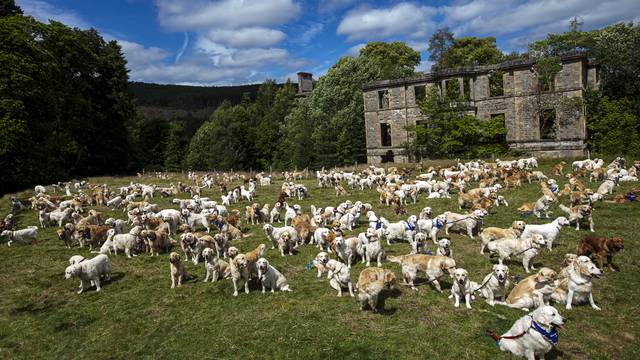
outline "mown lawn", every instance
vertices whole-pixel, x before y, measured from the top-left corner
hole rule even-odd
[[[0,246],[0,358],[13,359],[151,358],[280,359],[398,359],[451,358],[480,359],[507,358],[484,333],[487,328],[504,333],[525,312],[500,306],[491,307],[482,300],[474,302],[473,311],[455,307],[448,297],[451,279],[442,281],[446,293],[440,294],[423,283],[417,292],[402,287],[386,297],[384,314],[360,311],[356,301],[349,297],[338,298],[324,277],[317,280],[315,269],[310,271],[303,268],[319,251],[313,246],[304,246],[298,255],[282,258],[269,247],[265,257],[289,279],[293,293],[262,294],[255,287],[249,295],[232,296],[232,282],[204,283],[205,266],[188,263],[187,270],[196,277],[179,288],[170,289],[168,254],[153,258],[143,254],[131,260],[121,255],[112,258],[114,277],[99,294],[92,290],[77,296],[77,280],[64,280],[63,274],[70,255],[94,256],[86,249],[68,249],[57,239],[54,228],[39,230],[40,245]],[[558,305],[559,312],[570,321],[561,332],[559,346],[547,357],[570,359],[640,359],[640,327],[638,299],[640,295],[638,232],[640,225],[640,203],[625,204],[599,203],[595,211],[596,235],[620,235],[626,240],[626,250],[615,258],[622,272],[613,273],[606,270],[604,279],[595,281],[594,296],[602,311],[598,312],[587,306],[578,306],[569,311]],[[491,270],[493,260],[479,255],[479,242],[454,233],[450,236],[457,265],[469,270],[472,280],[480,282]],[[535,200],[540,194],[538,184],[526,184],[522,188],[504,193],[511,207],[501,207],[485,220],[485,226],[507,227],[518,216],[514,210],[523,202]],[[589,231],[564,228],[552,253],[546,250],[537,258],[536,266],[548,266],[558,271],[564,254],[575,251],[575,245]],[[333,189],[319,189],[314,178],[303,181],[310,190],[311,198],[298,202],[308,213],[310,205],[335,206],[346,198],[336,198]],[[417,204],[408,206],[409,213],[417,215],[424,206],[431,206],[437,214],[447,210],[457,211],[456,195],[449,199],[426,200],[423,195]],[[399,221],[389,208],[379,205],[376,190],[351,190],[348,199],[370,202],[378,214]],[[248,226],[243,221],[243,227],[253,235],[234,244],[246,252],[261,243],[268,243],[259,226]],[[283,180],[278,180],[274,186],[258,188],[256,202],[274,204]],[[115,185],[141,180],[134,177],[91,178],[90,181]],[[36,211],[27,211],[19,215],[19,227],[38,224]],[[402,243],[384,247],[388,255],[408,254],[410,245]],[[509,262],[511,274],[517,278],[525,274],[519,262]],[[163,185],[181,180],[175,177],[168,181],[144,177],[143,182]],[[0,216],[9,212],[9,196],[0,199]],[[354,284],[363,266],[359,263],[352,270]],[[547,173],[555,161],[543,161],[540,168]],[[217,190],[206,190],[202,195],[220,199]],[[107,215],[123,218],[125,214],[100,208]],[[171,207],[170,200],[156,197],[155,201],[165,207]],[[640,184],[622,184],[616,191],[621,192]],[[392,269],[400,276],[399,266],[385,262],[383,266]],[[539,223],[546,222],[530,217],[524,221]],[[33,193],[28,191],[17,195],[24,199]],[[556,203],[552,215],[561,215]],[[566,179],[556,178],[562,187]],[[246,202],[230,208],[247,206]]]

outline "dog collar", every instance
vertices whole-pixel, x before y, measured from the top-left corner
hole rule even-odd
[[[415,228],[416,227],[412,224],[407,222],[406,225],[407,223],[407,230],[413,231]]]
[[[533,328],[537,331],[549,342],[554,346],[556,346],[558,341],[559,336],[558,332],[556,328],[552,326],[551,330],[548,332],[545,330],[538,324],[532,319],[532,328]]]

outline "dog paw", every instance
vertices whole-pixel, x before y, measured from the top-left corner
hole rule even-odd
[[[592,307],[594,310],[601,311],[601,308],[596,305],[593,305]]]

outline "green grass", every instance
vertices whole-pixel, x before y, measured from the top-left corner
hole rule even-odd
[[[349,297],[338,298],[325,279],[317,279],[315,271],[304,270],[304,265],[318,253],[316,247],[304,246],[296,256],[282,258],[273,250],[268,250],[265,257],[289,279],[293,293],[262,294],[256,289],[233,298],[231,281],[204,284],[205,266],[188,263],[187,270],[197,278],[171,290],[167,253],[153,258],[146,255],[127,260],[123,255],[112,256],[114,279],[99,294],[92,290],[77,296],[77,280],[64,280],[63,273],[70,255],[92,256],[87,249],[67,249],[55,236],[55,227],[39,231],[40,245],[0,246],[0,359],[148,358],[285,359],[391,359],[454,358],[477,359],[507,358],[484,333],[487,328],[504,333],[525,312],[500,306],[491,307],[481,300],[475,302],[471,311],[454,307],[448,296],[451,281],[448,277],[442,281],[446,293],[440,294],[427,285],[421,285],[416,293],[404,287],[385,298],[385,314],[360,311],[356,301]],[[595,211],[596,235],[620,235],[626,240],[626,250],[614,259],[622,271],[614,274],[607,270],[603,279],[595,281],[594,297],[602,311],[598,312],[587,306],[576,306],[571,312],[558,305],[561,314],[570,320],[561,332],[559,346],[548,357],[572,359],[640,359],[639,330],[640,266],[637,233],[640,223],[639,203],[621,204],[599,203]],[[472,280],[479,282],[491,269],[492,261],[478,254],[479,241],[453,233],[451,237],[456,264],[469,270]],[[515,210],[521,203],[539,198],[538,184],[525,185],[520,189],[503,193],[512,206],[499,208],[485,220],[485,226],[507,227],[516,217]],[[553,252],[543,251],[534,263],[559,270],[563,254],[575,251],[575,245],[589,231],[564,228]],[[332,189],[318,189],[315,180],[304,180],[312,195],[308,200],[298,202],[308,213],[309,205],[334,206],[347,198],[336,199]],[[417,215],[422,207],[431,205],[436,213],[457,209],[457,196],[447,199],[427,200],[422,196],[418,203],[408,207],[409,213]],[[393,220],[399,219],[387,208],[378,204],[376,191],[352,191],[348,199],[370,202],[378,214]],[[246,252],[261,243],[268,243],[258,226],[245,226],[252,235],[233,244]],[[272,204],[276,199],[281,181],[270,187],[258,187],[258,202]],[[19,227],[38,224],[36,211],[26,211],[19,216]],[[113,185],[126,184],[139,178],[91,178],[91,182]],[[384,247],[389,255],[409,253],[409,244],[402,243]],[[518,262],[510,262],[511,275],[522,277],[525,273]],[[10,209],[6,195],[0,202],[0,214],[5,215]],[[180,180],[174,177],[168,181],[146,178],[147,183],[165,184]],[[363,267],[359,263],[351,270],[354,283]],[[400,274],[398,265],[385,262],[383,266]],[[554,162],[544,161],[541,168],[547,173]],[[218,192],[210,190],[202,195],[218,199]],[[624,184],[615,190],[621,192],[638,184]],[[167,208],[170,200],[157,197],[156,201]],[[107,215],[125,216],[120,212],[111,214],[106,208],[100,208]],[[17,195],[23,199],[32,193],[25,192]],[[527,217],[528,222],[547,222]],[[556,204],[553,215],[561,215]],[[558,179],[562,187],[565,179]]]

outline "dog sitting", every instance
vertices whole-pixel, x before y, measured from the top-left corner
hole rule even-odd
[[[578,205],[570,208],[561,204],[560,204],[559,208],[569,215],[568,219],[570,223],[575,221],[576,225],[576,230],[580,230],[580,224],[582,220],[588,220],[591,232],[595,232],[594,227],[594,223],[592,215],[593,209],[590,205]]]
[[[505,265],[499,264],[495,264],[492,269],[492,272],[484,278],[481,286],[477,290],[479,290],[482,297],[485,298],[487,303],[493,307],[495,303],[495,299],[500,299],[501,302],[504,302],[510,285],[509,278],[509,268]]]
[[[218,257],[211,248],[204,249],[202,254],[205,262],[206,276],[204,282],[210,281],[213,282],[217,281],[219,279],[227,278],[231,275],[230,272],[229,264],[223,260]]]
[[[279,250],[282,257],[284,257],[286,251],[289,255],[293,255],[294,244],[292,243],[290,234],[287,232],[283,232],[280,236],[277,241],[278,245],[278,250]]]
[[[535,310],[530,314],[524,316],[515,322],[509,331],[501,336],[497,336],[494,331],[488,333],[495,341],[500,350],[505,352],[509,352],[518,357],[525,357],[530,360],[538,358],[543,359],[545,354],[551,350],[558,342],[557,328],[561,328],[565,325],[565,320],[553,306],[543,306]]]
[[[527,312],[530,308],[534,308],[548,304],[548,299],[556,288],[557,284],[557,273],[551,269],[542,267],[537,274],[529,276],[518,283],[510,293],[507,298],[505,303],[500,303],[513,308],[519,308]]]
[[[363,311],[368,303],[373,312],[378,312],[378,303],[380,293],[385,289],[393,289],[396,282],[396,275],[390,270],[383,269],[379,267],[370,267],[363,270],[360,274],[356,286],[358,290],[358,297],[360,304],[360,309]]]
[[[175,288],[177,286],[181,286],[183,281],[185,281],[189,278],[183,263],[179,254],[173,251],[169,256],[170,267],[171,281],[171,288]]]
[[[597,310],[601,310],[594,302],[592,288],[592,277],[599,278],[603,275],[601,271],[592,262],[590,258],[586,256],[579,256],[560,272],[559,277],[558,285],[551,296],[553,300],[559,303],[566,304],[566,309],[570,310],[573,304],[580,304],[584,303],[588,300],[593,309]]]
[[[587,236],[576,246],[576,251],[577,255],[585,256],[595,258],[599,269],[604,269],[605,259],[606,257],[606,263],[611,271],[617,271],[616,267],[613,263],[613,256],[624,249],[624,240],[619,237],[604,238],[606,237]]]
[[[468,275],[468,271],[462,268],[456,268],[452,275],[454,280],[451,289],[451,294],[448,299],[455,298],[454,307],[459,307],[461,297],[465,299],[466,307],[467,309],[471,309],[471,303],[473,298],[474,298],[473,294],[478,287],[479,287],[477,283],[470,281]]]
[[[325,252],[321,252],[316,256],[317,261],[328,270],[328,276],[330,287],[338,291],[337,297],[341,297],[343,287],[348,288],[351,297],[355,296],[353,292],[353,286],[351,278],[350,270],[346,264],[329,258],[329,255]]]
[[[244,254],[247,263],[247,267],[250,272],[250,276],[257,275],[258,271],[256,264],[259,258],[261,258],[266,250],[266,244],[259,244],[255,249]]]
[[[249,295],[249,282],[250,272],[245,254],[237,254],[230,262],[230,270],[234,291],[233,296],[238,296],[238,286],[242,280],[244,284],[245,293]]]
[[[449,239],[443,238],[438,241],[438,247],[436,251],[436,255],[440,256],[444,256],[452,258],[453,257],[452,255],[451,242]]]
[[[276,291],[292,291],[289,287],[287,280],[276,268],[270,265],[268,261],[264,258],[260,258],[257,262],[258,276],[262,286],[262,293],[265,293],[268,287],[272,293]]]

